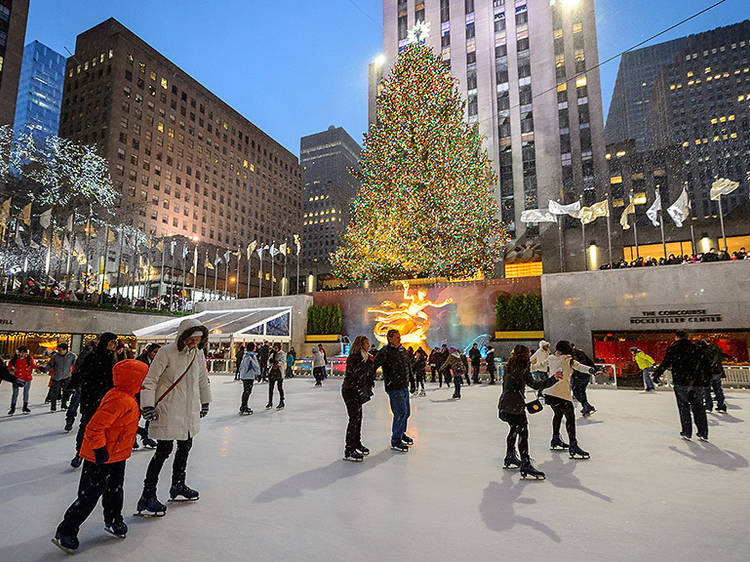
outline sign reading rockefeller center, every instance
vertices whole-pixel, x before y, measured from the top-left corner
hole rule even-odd
[[[641,316],[630,316],[630,324],[663,324],[706,323],[722,322],[722,314],[711,313],[705,309],[683,309],[673,310],[641,311]]]

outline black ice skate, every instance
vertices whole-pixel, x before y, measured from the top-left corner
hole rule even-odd
[[[362,462],[364,458],[362,453],[356,449],[345,449],[343,460],[351,462]]]
[[[507,453],[504,462],[503,469],[518,469],[521,465],[521,461],[516,455],[515,451]]]
[[[163,517],[166,513],[167,507],[158,501],[155,495],[147,495],[144,493],[139,500],[137,506],[137,511],[136,516],[147,517]]]
[[[104,531],[108,533],[113,536],[121,539],[125,539],[127,534],[128,528],[122,519],[120,519],[109,523],[105,523]]]
[[[8,416],[12,416],[15,414],[16,408],[15,404],[12,404],[8,412]]]
[[[392,443],[391,445],[391,449],[398,452],[403,453],[408,453],[409,449],[407,445],[405,443],[401,442],[399,443]]]
[[[76,455],[71,461],[70,464],[72,468],[76,469],[80,467],[83,461],[83,460],[80,456]]]
[[[370,454],[370,450],[366,447],[365,446],[360,444],[358,447],[356,447],[359,452],[364,456],[368,456]]]
[[[51,542],[57,546],[66,553],[71,555],[75,553],[79,546],[79,542],[77,537],[73,536],[61,535],[59,530],[51,540]]]
[[[64,429],[67,432],[71,431],[73,427],[73,422],[66,421],[66,423]]]
[[[28,414],[32,412],[31,411],[28,406],[28,403],[24,403],[22,410],[23,415],[24,414]]]
[[[583,417],[589,417],[594,414],[597,410],[593,407],[589,407],[588,409],[583,409],[581,412]]]
[[[281,401],[278,405],[276,409],[279,410],[281,410],[285,408],[285,405],[283,401]]]
[[[526,459],[521,462],[520,469],[521,479],[533,478],[538,480],[542,480],[546,479],[545,473],[536,469],[531,463],[530,459]]]
[[[154,440],[149,438],[145,438],[143,439],[142,440],[142,446],[145,448],[152,449],[156,449],[158,443]]]
[[[170,502],[191,501],[197,501],[199,498],[199,492],[190,488],[183,483],[176,484],[173,484],[170,490]]]
[[[707,442],[708,440],[708,436],[700,433],[698,433],[696,434],[699,439],[699,440]]]
[[[239,412],[239,415],[251,415],[253,414],[253,410],[248,407],[244,407],[246,408],[241,408]]]
[[[680,435],[682,439],[689,441],[691,441],[691,436],[685,433],[681,432]]]
[[[590,454],[582,449],[576,444],[571,444],[569,448],[569,455],[571,459],[585,460],[590,458]]]
[[[412,438],[405,434],[403,434],[402,437],[402,442],[408,446],[410,447],[414,445],[414,441]]]
[[[267,410],[272,408],[272,403],[270,402],[266,405],[265,409]]]
[[[569,450],[569,445],[561,440],[560,436],[553,436],[550,445],[550,450]]]

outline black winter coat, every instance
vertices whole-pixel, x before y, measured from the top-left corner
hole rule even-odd
[[[487,373],[492,374],[496,373],[495,357],[494,350],[488,350],[486,357],[486,365]]]
[[[114,387],[112,369],[114,365],[114,355],[111,351],[97,348],[94,352],[87,356],[77,373],[80,381],[81,393],[80,407],[82,416],[89,416],[93,415],[107,391]]]
[[[687,386],[704,386],[707,382],[704,367],[704,359],[703,354],[698,347],[687,339],[681,339],[676,341],[668,348],[662,361],[651,376],[656,379],[662,375],[665,370],[669,369],[672,373],[672,380],[674,385]]]
[[[584,365],[590,367],[594,367],[596,366],[594,362],[586,353],[579,349],[575,348],[572,355],[573,359]],[[571,376],[571,379],[575,379],[579,381],[584,380],[588,381],[590,378],[590,373],[582,373],[578,371],[574,370]]]
[[[499,399],[498,405],[499,413],[504,413],[518,415],[525,413],[525,385],[537,390],[545,389],[559,382],[553,375],[542,381],[537,381],[533,379],[528,369],[521,371],[513,372],[506,367],[503,377],[503,390]]]
[[[375,369],[382,366],[384,384],[386,392],[408,388],[409,384],[409,379],[412,374],[408,353],[403,346],[396,347],[389,344],[384,347],[378,352],[374,363]]]
[[[426,369],[426,360],[424,356],[420,353],[415,353],[415,355],[412,364],[412,371],[415,376],[424,376]]]
[[[342,385],[342,390],[347,391],[351,390],[358,392],[373,387],[375,383],[375,371],[374,360],[371,358],[364,360],[359,352],[348,356],[346,362],[346,368],[344,378]]]
[[[477,349],[472,348],[469,352],[469,356],[471,361],[472,366],[479,366],[481,363],[481,354],[479,350]]]

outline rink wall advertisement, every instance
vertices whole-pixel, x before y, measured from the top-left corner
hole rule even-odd
[[[402,334],[402,340],[407,346],[432,348],[444,344],[464,348],[476,341],[481,345],[491,338],[495,330],[494,302],[499,294],[539,294],[541,289],[540,279],[536,277],[515,279],[496,279],[425,286],[406,283],[384,290],[362,290],[322,291],[314,294],[315,305],[340,305],[343,313],[344,332],[351,340],[358,335],[365,335],[373,342],[384,342],[388,327],[397,327]]]

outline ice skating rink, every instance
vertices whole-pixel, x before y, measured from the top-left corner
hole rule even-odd
[[[417,443],[407,455],[389,449],[390,412],[379,381],[374,399],[364,407],[363,441],[373,452],[362,464],[341,461],[346,415],[339,391],[340,379],[326,379],[323,388],[314,388],[311,379],[285,380],[287,410],[264,411],[268,385],[257,385],[251,398],[252,416],[237,416],[242,383],[218,376],[211,379],[214,402],[191,451],[187,483],[202,493],[197,503],[169,504],[167,516],[156,520],[132,517],[151,451],[136,450],[126,466],[124,517],[131,530],[124,541],[104,534],[100,504],[81,530],[77,560],[209,560],[344,561],[625,560],[650,561],[747,560],[750,544],[747,516],[750,505],[750,419],[750,392],[728,392],[728,415],[709,414],[711,443],[681,441],[673,393],[590,390],[590,401],[600,410],[589,420],[578,419],[580,444],[593,455],[589,461],[570,461],[565,453],[549,451],[551,409],[530,418],[531,453],[537,467],[547,473],[547,481],[521,481],[517,471],[501,471],[507,426],[497,419],[498,386],[465,386],[461,402],[450,401],[451,392],[429,383],[427,396],[413,399],[409,433]],[[41,405],[48,378],[36,377],[32,389],[32,415],[6,417],[11,386],[0,384],[0,522],[0,560],[9,562],[68,559],[50,541],[66,507],[74,500],[80,472],[70,469],[75,432],[63,433],[64,415]],[[172,460],[168,460],[159,483],[159,499],[167,501]]]

